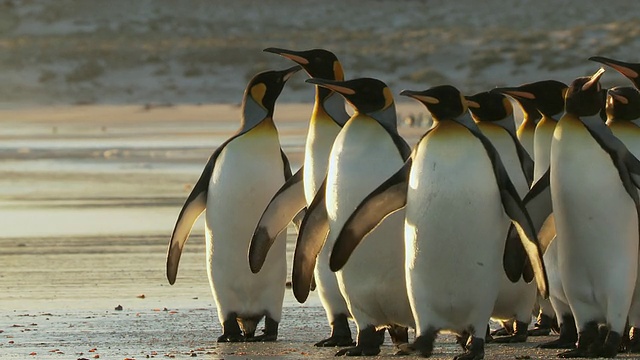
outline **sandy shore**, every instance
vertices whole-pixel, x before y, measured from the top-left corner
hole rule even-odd
[[[237,128],[238,107],[230,105],[145,108],[141,106],[77,106],[0,111],[0,215],[3,233],[0,245],[0,359],[93,359],[98,355],[102,359],[185,358],[195,356],[210,359],[311,358],[331,358],[336,349],[314,349],[313,343],[327,335],[328,329],[323,311],[315,292],[305,304],[298,304],[287,289],[279,341],[272,344],[217,344],[214,339],[222,332],[216,316],[204,266],[203,221],[198,222],[184,252],[176,285],[168,285],[164,272],[166,247],[177,213],[210,153]],[[292,157],[294,166],[299,166],[310,104],[283,104],[276,107],[276,118],[285,151]],[[529,343],[511,346],[489,345],[486,359],[546,359],[556,353],[534,349],[536,343],[550,338],[531,338]],[[452,336],[440,336],[433,359],[449,359],[459,351]],[[425,128],[402,126],[399,131],[412,143],[423,133]],[[413,104],[399,104],[399,113],[407,115],[421,111]],[[389,357],[395,352],[388,338],[380,357]],[[294,234],[289,232],[289,257],[292,253]]]

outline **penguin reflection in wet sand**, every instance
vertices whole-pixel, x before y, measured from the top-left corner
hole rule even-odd
[[[465,98],[470,101],[469,108],[473,117],[482,133],[489,139],[497,151],[506,170],[520,197],[524,197],[528,191],[532,180],[533,172],[533,162],[524,148],[517,139],[512,105],[504,95],[493,92],[482,92]],[[523,342],[527,339],[532,310],[536,300],[537,290],[535,284],[529,276],[526,280],[522,278],[510,279],[503,273],[501,278],[498,296],[492,312],[492,319],[500,321],[510,336],[493,338],[492,342]],[[522,264],[526,255],[516,232],[512,231],[507,238],[505,253],[515,258],[504,258],[505,262],[516,262]],[[492,336],[500,332],[492,332]]]
[[[503,254],[510,218],[515,222],[532,265],[541,293],[546,294],[546,277],[540,251],[531,222],[511,181],[495,149],[470,117],[467,110],[468,102],[455,87],[444,85],[419,92],[405,90],[401,94],[417,99],[431,112],[436,125],[426,133],[414,148],[412,155],[402,168],[375,190],[360,204],[344,226],[335,244],[331,259],[333,269],[339,269],[349,253],[343,249],[351,249],[386,215],[406,206],[405,231],[405,268],[408,293],[416,324],[416,338],[414,343],[401,347],[402,354],[417,352],[423,356],[431,356],[437,333],[443,330],[454,332],[466,353],[456,356],[456,360],[484,359],[485,330],[497,297],[503,265]],[[522,265],[507,271],[522,271]]]
[[[296,66],[286,70],[262,72],[253,77],[246,88],[242,105],[242,118],[240,130],[213,153],[179,214],[170,242],[167,257],[167,278],[172,285],[175,281],[180,257],[194,222],[206,208],[206,253],[208,274],[223,334],[218,338],[218,342],[255,341],[275,341],[277,337],[285,288],[286,272],[285,239],[284,234],[278,238],[265,266],[259,274],[252,274],[247,262],[247,254],[252,233],[264,207],[280,187],[291,174],[290,165],[281,148],[273,118],[275,102],[286,82],[300,67]],[[265,316],[265,330],[263,335],[254,336],[257,324]]]
[[[349,216],[366,195],[403,166],[410,153],[410,148],[397,132],[397,122],[395,105],[390,89],[380,80],[369,78],[361,78],[341,82],[314,78],[306,81],[340,93],[354,107],[354,113],[337,136],[331,150],[325,184],[311,204],[303,221],[296,245],[292,277],[295,295],[300,299],[306,298],[309,290],[309,284],[317,254],[323,246],[332,249],[336,235]],[[388,329],[394,343],[406,343],[408,339],[407,327],[413,327],[413,318],[404,280],[403,211],[390,216],[364,240],[364,244],[356,250],[343,268],[336,273],[341,292],[345,298],[358,329],[356,346],[340,350],[336,355],[378,355],[384,339],[384,330]]]
[[[605,70],[601,69],[590,77],[581,77],[571,83],[565,98],[565,112],[555,129],[551,146],[550,187],[558,241],[558,268],[567,299],[574,315],[579,334],[577,348],[560,354],[563,358],[582,357],[613,357],[617,354],[632,298],[636,281],[638,262],[638,194],[636,189],[639,184],[640,163],[602,121],[599,115],[602,105],[599,80]]]
[[[304,163],[300,170],[284,184],[271,201],[260,220],[250,246],[249,259],[252,271],[257,272],[262,267],[269,249],[275,238],[287,225],[301,209],[311,204],[326,175],[329,154],[335,138],[349,117],[346,111],[343,97],[329,89],[316,85],[315,103],[311,117],[306,141]],[[328,264],[329,251],[325,249],[319,255],[321,261],[317,262],[314,275],[317,290],[331,328],[331,336],[318,342],[314,346],[351,346],[353,342],[348,321],[350,314],[346,303],[340,291],[335,273],[330,270]],[[322,49],[315,49],[303,51],[297,51],[275,48],[268,48],[263,51],[281,55],[301,65],[310,77],[342,81],[344,77],[343,69],[338,59],[332,52]]]

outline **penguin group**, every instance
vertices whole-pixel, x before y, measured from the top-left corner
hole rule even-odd
[[[175,283],[180,256],[195,220],[205,211],[207,271],[222,330],[218,342],[277,341],[286,277],[285,230],[292,221],[298,229],[292,269],[293,295],[303,303],[315,286],[325,312],[330,330],[328,337],[316,340],[315,347],[342,347],[335,355],[359,356],[378,355],[388,331],[399,355],[431,356],[438,333],[453,332],[463,352],[453,358],[459,360],[484,359],[486,343],[522,343],[531,335],[548,335],[552,329],[560,335],[539,347],[561,349],[558,357],[614,357],[620,351],[640,352],[640,278],[639,253],[640,197],[640,65],[602,57],[589,58],[621,73],[635,85],[603,89],[600,83],[604,68],[566,84],[552,79],[465,95],[452,85],[441,85],[422,90],[404,90],[398,94],[422,103],[434,123],[412,147],[398,133],[394,93],[382,80],[363,77],[348,80],[336,55],[325,49],[298,51],[269,47],[264,50],[297,63],[286,70],[261,72],[251,79],[244,93],[240,130],[214,151],[178,216],[167,253],[167,279]],[[274,120],[276,101],[288,80],[301,69],[316,92],[301,168],[294,174],[280,144]],[[516,128],[514,106],[520,107],[524,119]],[[497,320],[504,328],[490,332],[489,319]],[[256,335],[257,325],[264,318],[264,333]],[[351,334],[349,320],[356,324],[357,334]],[[538,319],[530,330],[532,315]]]

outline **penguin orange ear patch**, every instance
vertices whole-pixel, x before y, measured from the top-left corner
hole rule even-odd
[[[334,61],[333,65],[333,69],[335,77],[335,80],[342,81],[344,80],[344,72],[342,67],[339,61]]]
[[[266,92],[267,86],[263,83],[259,83],[254,85],[251,87],[250,93],[252,97],[258,104],[262,104],[262,99],[263,99]]]
[[[508,100],[510,99],[504,98],[503,99],[503,105],[508,115],[513,113],[513,107],[511,101]]]
[[[386,109],[394,103],[393,95],[391,91],[388,87],[385,87],[383,90],[383,94],[385,101],[384,109]]]

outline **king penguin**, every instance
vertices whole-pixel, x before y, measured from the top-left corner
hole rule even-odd
[[[496,149],[505,168],[520,197],[524,197],[528,191],[533,177],[533,162],[526,151],[517,138],[511,102],[503,95],[495,92],[482,92],[465,98],[470,101],[469,109],[480,130],[491,142]],[[528,335],[527,327],[531,319],[531,313],[536,300],[537,290],[535,283],[521,279],[510,279],[503,273],[501,278],[498,296],[492,312],[492,319],[500,321],[510,336],[492,338],[492,342],[525,342]],[[504,262],[509,266],[512,261],[522,264],[526,255],[518,237],[518,233],[514,231],[508,235],[504,253],[511,255],[517,255],[515,259],[505,258]],[[501,332],[492,332],[492,336]]]
[[[397,122],[395,105],[390,89],[380,80],[369,78],[360,78],[342,82],[314,78],[306,81],[340,93],[354,109],[354,113],[337,136],[330,153],[324,191],[318,193],[309,208],[301,227],[295,251],[293,273],[294,292],[300,299],[306,296],[316,254],[324,246],[330,252],[336,236],[350,214],[366,195],[403,166],[410,153],[410,148],[397,132]],[[340,289],[347,303],[358,330],[356,346],[340,350],[336,355],[377,355],[384,338],[384,330],[388,329],[395,344],[408,342],[407,327],[413,327],[413,318],[404,280],[403,211],[391,216],[366,238],[365,244],[355,251],[346,265],[336,273]],[[320,257],[316,261],[327,261]]]
[[[249,259],[252,271],[256,272],[260,270],[271,245],[276,237],[302,208],[310,205],[322,183],[326,174],[329,154],[336,136],[349,118],[343,98],[331,90],[316,85],[315,102],[310,120],[305,149],[304,163],[300,170],[278,191],[267,207],[257,226],[250,246]],[[330,337],[319,341],[314,345],[325,347],[354,345],[348,321],[350,315],[346,302],[340,292],[336,276],[328,267],[328,251],[322,251],[319,257],[327,261],[317,261],[314,276],[319,296],[331,328]],[[322,48],[303,51],[297,51],[275,48],[268,48],[263,51],[281,55],[301,65],[310,77],[341,81],[345,79],[343,69],[335,54]]]
[[[245,91],[242,106],[241,128],[236,134],[219,146],[209,159],[200,177],[186,201],[178,217],[169,245],[167,260],[167,278],[172,285],[175,281],[181,254],[194,223],[201,213],[206,210],[206,251],[208,275],[223,333],[218,339],[219,342],[254,341],[276,341],[282,308],[286,277],[286,245],[284,235],[278,238],[265,266],[259,274],[253,274],[247,263],[247,254],[252,233],[262,211],[274,194],[291,175],[290,165],[280,145],[278,133],[273,121],[275,103],[288,79],[299,70],[300,65],[281,71],[268,71],[257,74],[250,81]],[[263,335],[254,336],[257,324],[265,316],[265,330]]]
[[[565,112],[555,129],[551,146],[550,171],[550,186],[558,245],[558,271],[579,332],[577,348],[561,353],[559,357],[613,357],[617,354],[632,298],[637,276],[638,258],[638,194],[636,188],[639,183],[640,163],[602,121],[599,114],[603,105],[599,80],[605,70],[601,69],[589,77],[581,77],[572,82],[567,92],[565,102]]]
[[[592,61],[598,62],[611,67],[626,77],[632,82],[636,89],[640,89],[640,63],[631,63],[605,57],[599,56],[595,56],[588,59]]]
[[[445,85],[418,92],[406,90],[400,94],[414,98],[424,104],[431,113],[435,124],[419,141],[403,167],[372,192],[360,203],[338,235],[330,261],[333,269],[340,269],[366,234],[376,227],[380,220],[405,207],[405,269],[407,289],[416,327],[415,342],[401,347],[402,354],[416,352],[425,357],[432,355],[435,338],[440,331],[445,330],[456,333],[465,353],[455,356],[456,360],[484,359],[484,340],[485,330],[497,297],[503,264],[503,252],[510,217],[515,223],[532,265],[541,293],[546,294],[546,279],[539,246],[530,220],[496,150],[470,117],[467,108],[469,103],[455,87]]]
[[[564,110],[564,96],[568,86],[560,81],[552,80],[543,80],[512,87],[498,88],[491,90],[509,96],[518,102],[525,108],[535,108],[541,116],[535,127],[533,138],[534,183],[538,182],[549,169],[550,146],[553,132],[558,121]],[[529,335],[548,335],[551,328],[555,326],[554,316],[556,318],[561,330],[565,318],[569,327],[573,326],[573,319],[570,313],[557,316],[550,299],[542,299],[538,297],[539,310],[534,328],[530,331]],[[531,213],[536,229],[540,230],[545,223],[547,231],[538,235],[542,247],[546,254],[547,247],[555,236],[555,229],[553,225],[553,215],[548,219],[538,219]],[[547,270],[550,288],[550,298],[553,297],[561,283],[553,270],[556,266],[549,266]],[[570,331],[567,335],[567,339],[571,338]],[[550,259],[556,259],[554,255],[550,255]]]
[[[622,141],[629,150],[636,158],[640,157],[640,127],[638,124],[640,117],[640,93],[636,88],[628,87],[615,87],[608,90],[606,104],[607,124],[615,136]],[[634,294],[629,313],[629,324],[631,328],[629,336],[629,343],[625,344],[628,351],[633,352],[640,352],[640,274],[639,272],[636,282]],[[640,273],[640,265],[638,268]]]

